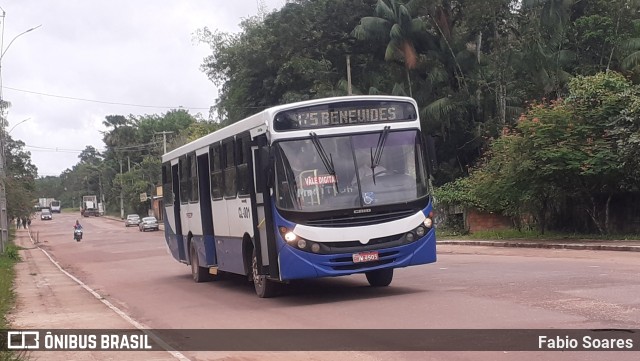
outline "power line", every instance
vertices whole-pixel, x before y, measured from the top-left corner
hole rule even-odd
[[[51,150],[65,152],[81,152],[85,150],[68,149],[55,147],[56,148],[50,147],[46,147],[29,145],[25,144],[24,146],[29,148],[33,148],[43,150]]]
[[[69,96],[51,94],[34,91],[15,88],[4,86],[5,89],[50,97],[81,101],[99,103],[103,104],[118,105],[137,107],[150,108],[175,109],[204,110],[211,110],[212,107],[190,107],[182,106],[146,105],[127,103],[116,102],[97,100],[81,98]],[[228,107],[231,109],[244,109],[263,110],[279,104],[271,104],[273,105],[250,106],[238,106]]]
[[[65,150],[50,148],[52,149],[31,149],[28,151],[33,152],[38,152],[57,153],[80,153],[83,151],[75,150]]]
[[[66,99],[80,101],[98,103],[103,104],[118,105],[147,108],[179,109],[207,110],[210,110],[210,107],[196,107],[174,106],[145,105],[128,103],[115,102],[81,98],[69,96],[51,94],[33,91],[15,88],[4,86],[4,88],[20,92],[40,95],[50,97]]]
[[[155,142],[152,142],[144,144],[133,145],[121,147],[114,147],[113,150],[125,150],[129,149],[142,148],[146,147],[150,145],[159,145],[159,142],[157,141],[153,141]]]
[[[93,148],[99,152],[104,152],[108,150],[120,151],[124,150],[128,150],[133,151],[146,149],[150,146],[159,146],[160,142],[157,141],[148,143],[132,145],[120,147],[116,147],[111,149],[103,149]],[[32,151],[42,151],[65,152],[80,153],[85,151],[86,148],[82,150],[74,149],[68,149],[56,147],[47,147],[31,145],[25,144],[24,147],[29,148],[33,148]]]

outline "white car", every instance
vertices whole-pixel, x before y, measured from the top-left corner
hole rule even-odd
[[[41,210],[41,214],[40,216],[41,220],[52,220],[52,214],[50,210],[48,209],[43,209]]]
[[[125,221],[125,227],[133,226],[137,226],[140,222],[140,218],[138,214],[128,214]]]
[[[139,224],[139,231],[144,232],[142,231],[153,230],[157,231],[159,230],[159,226],[158,222],[156,218],[152,216],[153,217],[144,217]]]

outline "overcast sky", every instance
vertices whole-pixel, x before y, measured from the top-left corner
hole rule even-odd
[[[104,145],[100,131],[106,130],[102,123],[107,115],[129,115],[160,114],[179,106],[189,109],[191,114],[201,113],[206,117],[217,96],[216,88],[199,68],[203,58],[211,53],[207,45],[194,42],[193,37],[196,30],[205,27],[238,33],[241,20],[258,14],[259,1],[270,11],[282,7],[286,0],[0,0],[0,6],[4,11],[4,55],[1,59],[3,100],[12,103],[7,115],[12,138],[25,142],[40,176],[58,175],[78,162],[78,155],[88,144],[103,151]],[[16,38],[21,33],[36,26],[40,27]]]

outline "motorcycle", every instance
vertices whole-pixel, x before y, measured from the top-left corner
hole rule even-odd
[[[82,238],[83,234],[83,230],[80,228],[78,228],[74,230],[74,241],[75,239],[78,243]]]

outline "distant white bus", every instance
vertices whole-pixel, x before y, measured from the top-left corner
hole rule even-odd
[[[271,107],[163,155],[163,182],[165,236],[170,252],[176,260],[190,265],[194,280],[199,283],[220,272],[248,275],[253,281],[258,297],[273,296],[275,284],[295,279],[336,276],[363,273],[372,286],[386,286],[391,282],[395,268],[436,262],[435,230],[432,226],[432,201],[428,178],[429,149],[421,134],[417,103],[411,98],[387,96],[351,96],[314,100]]]
[[[57,200],[55,200],[50,203],[50,209],[52,213],[60,213],[61,211],[61,202]]]

